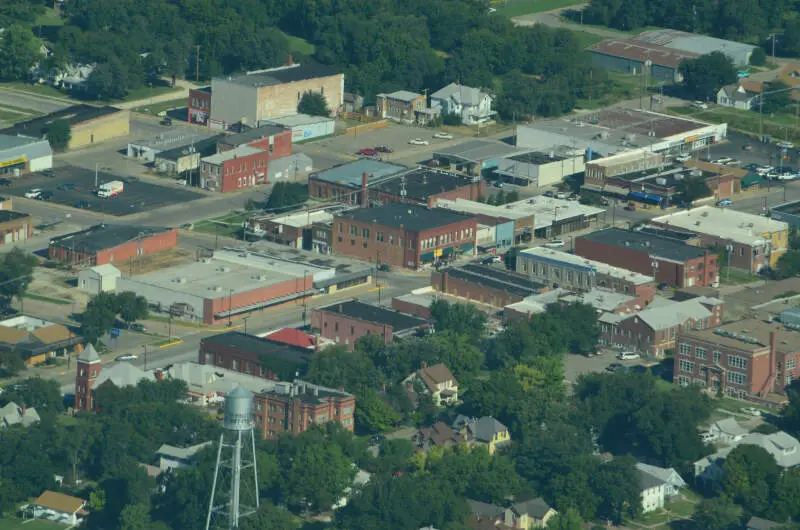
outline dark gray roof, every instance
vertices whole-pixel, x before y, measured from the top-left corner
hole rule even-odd
[[[542,497],[537,497],[537,498],[519,502],[515,502],[511,507],[519,514],[527,514],[538,519],[543,519],[552,508],[548,505]]]
[[[30,214],[24,213],[8,210],[0,210],[0,222],[6,222],[19,219],[26,218],[30,217]]]
[[[405,188],[407,198],[419,199],[425,201],[429,197],[443,192],[450,191],[473,184],[473,177],[429,168],[418,168],[389,178],[374,185],[370,184],[370,188],[397,196],[401,195],[401,190]]]
[[[146,227],[133,225],[99,224],[89,228],[54,238],[50,241],[50,245],[87,254],[92,254],[102,250],[113,248],[138,238],[144,238],[173,230],[169,228]]]
[[[492,518],[499,516],[505,512],[504,508],[491,504],[479,501],[468,499],[467,502],[473,515]]]
[[[246,353],[252,360],[258,360],[262,355],[271,358],[277,358],[305,365],[309,363],[313,357],[313,351],[306,349],[235,331],[224,333],[214,334],[202,340],[202,344],[217,344]]]
[[[674,261],[682,262],[704,256],[705,250],[701,248],[687,244],[677,240],[652,234],[615,228],[610,228],[589,233],[580,237],[582,239],[616,247],[633,249],[645,252],[652,256]]]
[[[399,165],[367,158],[362,158],[357,160],[329,168],[309,175],[310,179],[323,181],[351,187],[356,189],[361,187],[362,177],[365,172],[368,176],[368,182],[407,171],[407,167]]]
[[[637,231],[642,233],[680,241],[688,241],[697,238],[697,235],[689,232],[684,232],[676,230],[664,228],[656,226],[648,226],[640,227]]]
[[[254,128],[237,134],[220,136],[218,140],[220,144],[232,146],[236,147],[242,145],[248,144],[255,141],[270,137],[285,131],[284,127],[274,126],[263,126],[265,127]]]
[[[0,134],[14,135],[18,134],[39,137],[45,136],[47,126],[55,120],[62,119],[66,119],[73,127],[81,123],[103,117],[120,111],[120,109],[109,106],[98,107],[84,104],[80,104],[65,108],[47,115],[18,123],[11,127],[1,130]]]
[[[169,149],[158,153],[155,158],[176,161],[182,157],[188,155],[190,147],[194,148],[195,152],[199,153],[201,157],[209,156],[215,154],[217,149],[217,142],[226,136],[221,134],[213,137],[201,140],[191,145],[185,145]]]
[[[331,76],[342,73],[340,71],[324,65],[309,62],[296,65],[272,69],[256,73],[233,76],[229,78],[230,82],[245,85],[261,87]]]
[[[663,485],[665,482],[661,479],[650,474],[644,471],[637,469],[637,472],[639,476],[639,481],[640,487],[642,491]]]
[[[392,326],[394,332],[405,331],[425,325],[427,322],[423,319],[412,316],[393,310],[355,300],[351,300],[345,302],[332,304],[324,307],[318,308],[319,311],[325,311],[331,313],[341,314],[349,317],[368,322]]]
[[[485,442],[489,442],[493,440],[494,435],[500,433],[508,431],[508,428],[496,419],[490,416],[485,416],[472,423],[468,424],[468,428],[477,440]]]
[[[402,227],[412,232],[420,232],[461,222],[471,219],[472,217],[444,209],[438,208],[429,209],[421,206],[395,203],[391,203],[377,208],[360,208],[337,215],[335,219],[349,219],[367,223],[371,222],[378,225],[396,228]]]
[[[485,265],[473,264],[467,264],[460,267],[456,267],[445,269],[448,275],[473,283],[500,290],[522,297],[526,297],[538,293],[545,285],[534,282],[522,275],[504,271],[500,269]]]

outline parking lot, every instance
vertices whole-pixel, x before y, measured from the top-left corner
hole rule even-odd
[[[143,181],[125,182],[124,193],[108,199],[98,198],[92,191],[95,187],[95,171],[74,166],[64,166],[53,169],[53,177],[38,173],[26,175],[20,178],[12,179],[9,187],[0,189],[0,193],[5,193],[22,198],[27,190],[36,188],[54,193],[49,202],[115,216],[123,216],[148,211],[168,205],[189,202],[205,196],[183,188],[162,186]],[[97,176],[98,184],[120,179],[120,176],[100,171]]]
[[[763,143],[750,136],[735,132],[729,131],[726,143],[714,146],[707,150],[700,150],[700,156],[704,159],[714,160],[726,156],[741,161],[742,166],[750,163],[779,166],[780,156],[780,149],[774,144]],[[798,148],[788,150],[789,158],[783,161],[783,167],[798,168]],[[743,148],[749,146],[748,151]]]
[[[564,370],[566,380],[574,384],[577,380],[579,376],[589,373],[608,373],[607,369],[613,363],[618,363],[630,369],[646,371],[646,365],[653,364],[649,361],[644,359],[627,360],[623,361],[616,357],[617,351],[613,350],[601,350],[599,354],[592,357],[588,357],[576,354],[566,354],[564,362]]]

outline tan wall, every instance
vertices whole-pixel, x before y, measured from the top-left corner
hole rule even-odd
[[[130,110],[120,110],[119,112],[77,125],[72,130],[72,137],[69,145],[69,149],[76,149],[103,142],[111,139],[129,135],[130,133]]]
[[[337,75],[271,86],[261,87],[258,92],[258,106],[257,111],[259,120],[296,113],[298,104],[303,94],[308,91],[317,92],[323,92],[330,110],[335,114],[339,113],[343,100],[343,73]]]

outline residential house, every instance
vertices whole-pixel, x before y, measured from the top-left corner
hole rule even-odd
[[[416,436],[417,444],[419,448],[425,450],[433,445],[441,447],[450,447],[461,444],[466,442],[465,436],[457,432],[445,423],[441,421],[437,421],[436,423],[429,427],[420,428]]]
[[[642,508],[643,513],[647,513],[664,507],[665,499],[665,493],[666,483],[661,478],[637,468],[641,496]]]
[[[794,88],[800,88],[800,64],[796,62],[788,62],[783,64],[778,77],[779,80],[788,86]],[[792,101],[796,102],[800,101],[800,90],[792,90],[790,93]]]
[[[731,417],[714,422],[710,427],[709,431],[714,437],[714,441],[727,445],[733,444],[738,442],[749,433],[749,430],[743,428],[735,418]]]
[[[761,95],[764,90],[764,84],[759,82],[741,81],[738,84],[728,85],[719,89],[716,96],[717,105],[735,108],[741,110],[756,110],[760,104]]]
[[[195,461],[195,455],[201,450],[212,443],[209,441],[187,447],[177,447],[163,443],[156,452],[156,455],[159,459],[159,468],[162,472],[174,469],[189,467],[194,465]]]
[[[425,125],[430,122],[432,118],[439,114],[427,107],[426,97],[420,94],[404,90],[400,90],[388,94],[382,93],[376,95],[376,104],[378,116],[384,119],[388,119],[408,124],[414,124]]]
[[[510,444],[511,440],[508,428],[496,419],[490,416],[484,416],[478,419],[459,415],[453,424],[453,428],[459,431],[465,438],[468,443],[475,443],[487,446],[489,453],[492,454],[498,449]]]
[[[24,513],[32,518],[39,518],[43,516],[50,520],[54,520],[72,527],[76,527],[80,525],[82,518],[88,514],[84,509],[87,503],[85,499],[78,498],[61,493],[47,490],[24,508]]]
[[[779,523],[769,520],[753,516],[748,521],[746,526],[746,530],[773,530],[785,527],[783,523]]]
[[[558,513],[540,497],[523,501],[514,501],[507,507],[500,506],[473,500],[467,500],[472,513],[470,524],[471,528],[485,528],[483,527],[521,529],[546,528],[548,521]],[[485,521],[491,521],[493,525],[481,524]]]
[[[458,383],[449,368],[444,363],[439,363],[430,367],[425,362],[421,368],[407,377],[403,382],[406,386],[416,390],[416,383],[420,383],[422,392],[430,395],[437,406],[445,406],[457,403],[458,399]]]
[[[676,340],[681,329],[687,328],[704,329],[716,327],[722,323],[724,305],[721,300],[709,297],[699,297],[679,302],[659,299],[646,309],[630,314],[619,314],[605,313],[598,317],[601,332],[599,342],[602,345],[634,351],[658,357],[663,356],[667,350],[675,348]]]
[[[40,421],[40,417],[35,408],[28,408],[24,403],[21,407],[12,401],[0,408],[0,428],[7,427],[13,425],[20,425],[27,427]]]
[[[465,86],[458,83],[452,83],[431,94],[431,108],[440,110],[441,114],[454,114],[459,115],[463,124],[470,125],[485,123],[493,119],[495,112],[491,110],[493,99],[491,95],[476,88]]]
[[[35,365],[56,357],[64,356],[78,345],[83,342],[82,338],[74,333],[66,326],[28,315],[19,315],[0,322],[0,350],[14,351],[20,355],[27,365]]]
[[[639,462],[636,466],[639,472],[647,474],[664,482],[664,493],[667,498],[675,496],[679,494],[681,488],[686,487],[686,483],[680,475],[672,468],[664,468]]]
[[[723,464],[729,453],[736,447],[740,445],[756,445],[761,447],[773,456],[779,467],[784,470],[795,468],[800,465],[800,441],[783,431],[770,434],[751,433],[743,437],[737,442],[699,460],[694,463],[694,476],[697,481],[702,482],[711,487],[717,486],[724,476]]]

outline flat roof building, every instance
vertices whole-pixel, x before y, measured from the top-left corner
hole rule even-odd
[[[499,141],[478,139],[471,139],[451,146],[439,148],[434,151],[433,156],[444,167],[453,165],[455,169],[471,175],[481,176],[485,170],[497,168],[500,159],[524,152],[524,150]]]
[[[592,65],[599,68],[622,71],[634,75],[647,71],[648,75],[656,79],[670,83],[676,83],[682,81],[682,76],[679,71],[680,64],[684,60],[697,58],[700,54],[668,48],[644,42],[637,42],[631,39],[608,39],[590,46],[587,50],[590,54],[592,59]]]
[[[36,172],[52,168],[52,159],[53,153],[48,141],[44,139],[18,135],[0,135],[0,175],[17,175],[30,172]]]
[[[322,337],[332,340],[336,343],[345,345],[352,351],[357,340],[363,336],[375,335],[383,339],[385,344],[391,343],[394,339],[411,335],[429,326],[428,321],[417,317],[386,308],[362,302],[356,299],[349,300],[314,309],[311,316],[311,328]]]
[[[68,107],[46,115],[18,123],[11,127],[0,130],[0,134],[16,136],[20,135],[44,139],[49,125],[54,121],[63,119],[69,121],[71,128],[71,138],[67,149],[74,149],[103,142],[110,139],[128,135],[130,131],[130,111],[108,106],[98,107],[85,104],[80,104]]]
[[[313,350],[294,346],[264,338],[235,331],[225,333],[215,334],[201,340],[198,356],[198,362],[272,380],[291,380],[299,374],[304,375],[314,354]]]
[[[755,273],[766,267],[774,267],[779,259],[788,249],[788,224],[761,216],[728,209],[708,206],[702,206],[688,210],[684,210],[651,219],[653,225],[686,232],[698,235],[701,243],[704,247],[719,246],[726,248],[730,245],[729,254],[730,262],[732,266]]]
[[[637,43],[654,46],[658,46],[670,49],[698,55],[706,55],[716,51],[720,52],[729,57],[735,66],[747,66],[753,52],[758,46],[699,34],[670,29],[658,29],[644,32],[634,36],[630,40]]]
[[[431,277],[431,284],[434,289],[439,292],[500,308],[521,301],[527,297],[540,293],[546,289],[544,285],[525,276],[489,266],[471,263],[455,267],[451,267],[432,272]]]
[[[210,138],[215,135],[209,132],[203,132],[179,130],[169,130],[147,138],[130,142],[127,147],[127,156],[147,162],[154,162],[156,155],[163,151],[171,149],[186,147],[190,147],[194,144]]]
[[[535,215],[531,212],[491,205],[485,203],[461,199],[451,200],[437,199],[435,206],[475,216],[479,224],[494,227],[494,247],[499,248],[506,248],[510,246],[530,241],[533,237],[535,229]]]
[[[527,186],[541,187],[552,186],[562,181],[565,177],[583,172],[585,156],[583,152],[563,149],[553,149],[549,151],[532,151],[498,159],[495,173],[503,177],[513,184]]]
[[[75,266],[89,266],[126,263],[131,259],[169,249],[177,246],[177,231],[172,228],[147,227],[131,225],[122,225],[102,223],[83,230],[56,237],[49,241],[48,257]]]
[[[266,123],[277,125],[291,130],[292,143],[301,142],[333,135],[335,132],[335,119],[321,116],[313,116],[305,114],[293,114],[289,115],[267,118]]]

